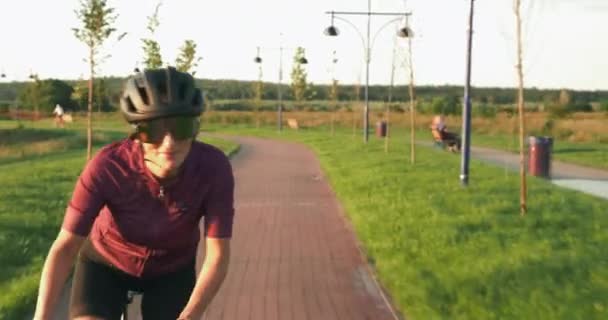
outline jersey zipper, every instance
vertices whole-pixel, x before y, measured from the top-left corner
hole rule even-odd
[[[160,184],[159,190],[158,197],[160,200],[164,200],[165,193],[164,191],[164,187],[161,185]]]

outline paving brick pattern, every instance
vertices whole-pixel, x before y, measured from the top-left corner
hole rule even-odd
[[[223,286],[205,315],[204,320],[268,320],[277,319],[312,320],[327,319],[346,320],[369,319],[395,319],[390,308],[383,298],[358,250],[353,233],[343,217],[338,203],[322,173],[313,153],[302,145],[251,138],[243,138],[239,141],[243,147],[233,160],[236,182],[236,216],[232,243],[233,251],[229,274]]]

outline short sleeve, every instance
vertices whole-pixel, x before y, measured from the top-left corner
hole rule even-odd
[[[103,194],[103,178],[105,171],[103,168],[103,159],[98,155],[86,165],[77,182],[71,199],[66,210],[62,226],[63,229],[84,237],[88,235],[98,214],[105,204],[105,198]]]
[[[232,230],[234,213],[234,178],[231,165],[227,157],[222,154],[223,158],[218,165],[211,185],[203,206],[204,220],[204,232],[206,237],[215,238],[230,238],[232,234]]]

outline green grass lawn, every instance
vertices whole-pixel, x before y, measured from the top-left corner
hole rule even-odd
[[[408,143],[402,138],[393,139],[389,153],[384,154],[383,141],[371,135],[369,145],[363,145],[358,134],[354,139],[349,132],[341,132],[333,138],[316,130],[285,131],[279,135],[275,131],[209,127],[213,131],[278,138],[299,141],[311,147],[316,153],[363,246],[383,285],[390,293],[397,307],[410,319],[604,319],[608,317],[608,201],[555,186],[547,181],[535,178],[528,178],[528,215],[522,218],[519,214],[519,175],[472,160],[469,188],[461,187],[458,180],[460,157],[440,150],[418,146],[416,165],[410,165]]]
[[[0,319],[22,319],[32,310],[35,300],[42,264],[50,246],[58,232],[66,206],[76,181],[85,163],[86,151],[86,140],[80,131],[72,130],[29,128],[15,129],[16,127],[3,122],[0,126],[0,136],[3,136],[1,150],[13,150],[16,154],[9,153],[0,157],[0,227],[0,263],[2,271],[0,275]],[[105,144],[126,137],[125,131],[103,131],[97,130],[95,149]],[[232,153],[239,147],[235,143],[205,136],[204,141],[217,146],[228,154]],[[21,153],[21,150],[27,150],[34,142],[54,147],[41,148],[39,153]],[[58,140],[65,142],[58,145]]]

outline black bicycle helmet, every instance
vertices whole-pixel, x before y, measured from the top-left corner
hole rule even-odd
[[[166,117],[185,115],[199,116],[203,111],[203,102],[201,90],[195,87],[193,78],[190,74],[178,71],[172,67],[168,67],[161,69],[147,69],[132,76],[127,79],[120,102],[121,110],[127,122],[132,123]]]

